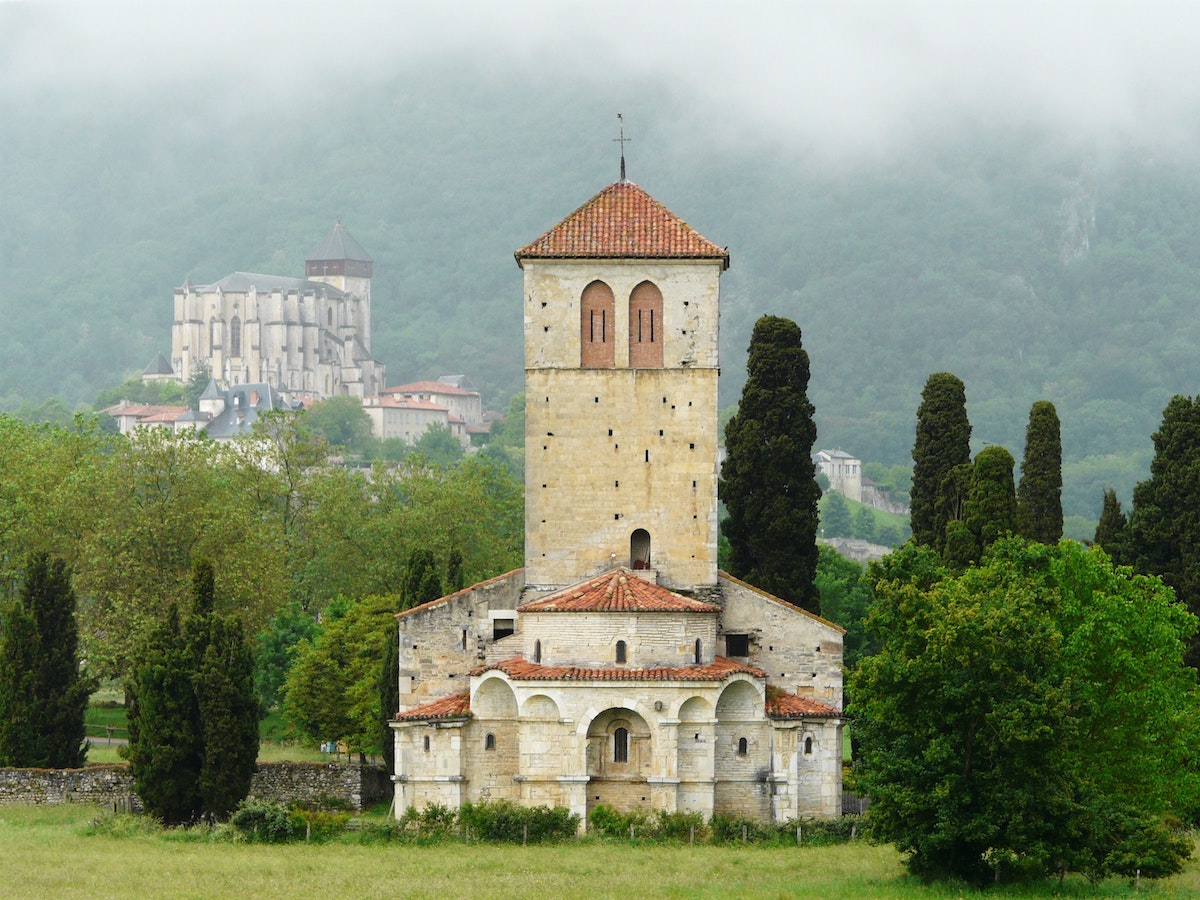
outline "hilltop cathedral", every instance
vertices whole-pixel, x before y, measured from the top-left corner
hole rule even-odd
[[[842,757],[842,628],[718,571],[718,283],[730,257],[626,178],[621,177],[514,256],[524,275],[526,430],[525,567],[398,614],[400,709],[394,719],[395,809],[503,798],[522,805],[564,806],[584,817],[600,802],[619,808],[750,816],[767,821],[840,815]]]
[[[296,400],[348,395],[361,398],[377,396],[385,384],[384,366],[371,357],[371,285],[373,260],[339,222],[308,257],[305,278],[235,272],[210,285],[193,285],[188,281],[175,291],[171,365],[175,377],[187,383],[198,365],[206,365],[213,378],[228,386],[261,383]]]

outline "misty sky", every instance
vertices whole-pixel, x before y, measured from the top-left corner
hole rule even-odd
[[[718,139],[798,140],[836,152],[873,151],[917,138],[933,123],[1049,121],[1087,139],[1129,139],[1167,146],[1192,142],[1200,112],[1200,4],[1126,3],[871,3],[597,2],[329,3],[100,3],[0,3],[0,92],[97,86],[121,92],[182,83],[205,86],[218,101],[280,102],[310,77],[352,89],[365,79],[384,78],[434,58],[507,73],[515,68],[538,78],[587,77],[599,83],[649,77],[672,85],[694,110],[690,130]]]

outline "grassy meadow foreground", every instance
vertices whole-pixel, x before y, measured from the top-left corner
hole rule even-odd
[[[932,898],[963,896],[973,891],[953,885],[926,887],[904,874],[899,857],[892,849],[862,843],[812,848],[646,845],[587,840],[575,844],[534,846],[440,844],[433,846],[358,843],[352,833],[343,840],[321,844],[262,845],[215,842],[201,829],[156,832],[135,818],[97,829],[94,823],[108,814],[92,806],[69,805],[54,807],[0,807],[0,896],[13,897],[363,897],[622,897],[634,894],[661,897]],[[1093,886],[1078,877],[1037,887],[1003,888],[989,893],[999,896],[1128,897],[1182,898],[1200,896],[1200,863],[1191,862],[1183,874],[1161,883],[1143,882],[1136,891],[1128,882],[1112,880]]]

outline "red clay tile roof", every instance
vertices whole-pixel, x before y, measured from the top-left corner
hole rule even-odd
[[[523,613],[534,612],[675,612],[718,613],[721,608],[716,605],[687,598],[633,574],[629,568],[619,567],[605,574],[520,606],[519,611]]]
[[[448,696],[399,713],[394,717],[392,721],[405,721],[439,719],[463,718],[471,715],[469,700],[470,696],[470,691],[464,691]]]
[[[605,188],[578,209],[540,237],[514,254],[519,266],[526,259],[553,258],[581,258],[720,259],[724,270],[729,266],[729,252],[709,241],[633,182],[619,181]]]
[[[828,718],[841,716],[840,712],[833,706],[803,697],[774,686],[768,686],[766,692],[766,712],[769,717],[779,719],[788,719],[812,717]]]
[[[675,667],[666,666],[643,668],[563,666],[546,666],[528,662],[521,655],[482,666],[470,671],[473,677],[497,669],[516,681],[722,681],[734,674],[743,673],[759,679],[767,677],[762,670],[717,656],[712,664]]]

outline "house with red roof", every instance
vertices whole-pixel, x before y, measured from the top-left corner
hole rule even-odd
[[[526,564],[521,568],[398,614],[400,707],[393,720],[396,814],[435,803],[452,806],[489,799],[568,808],[585,820],[596,806],[746,816],[770,822],[841,815],[843,628],[717,570],[717,344],[719,280],[730,256],[624,176],[514,255],[524,275],[526,394]]]

